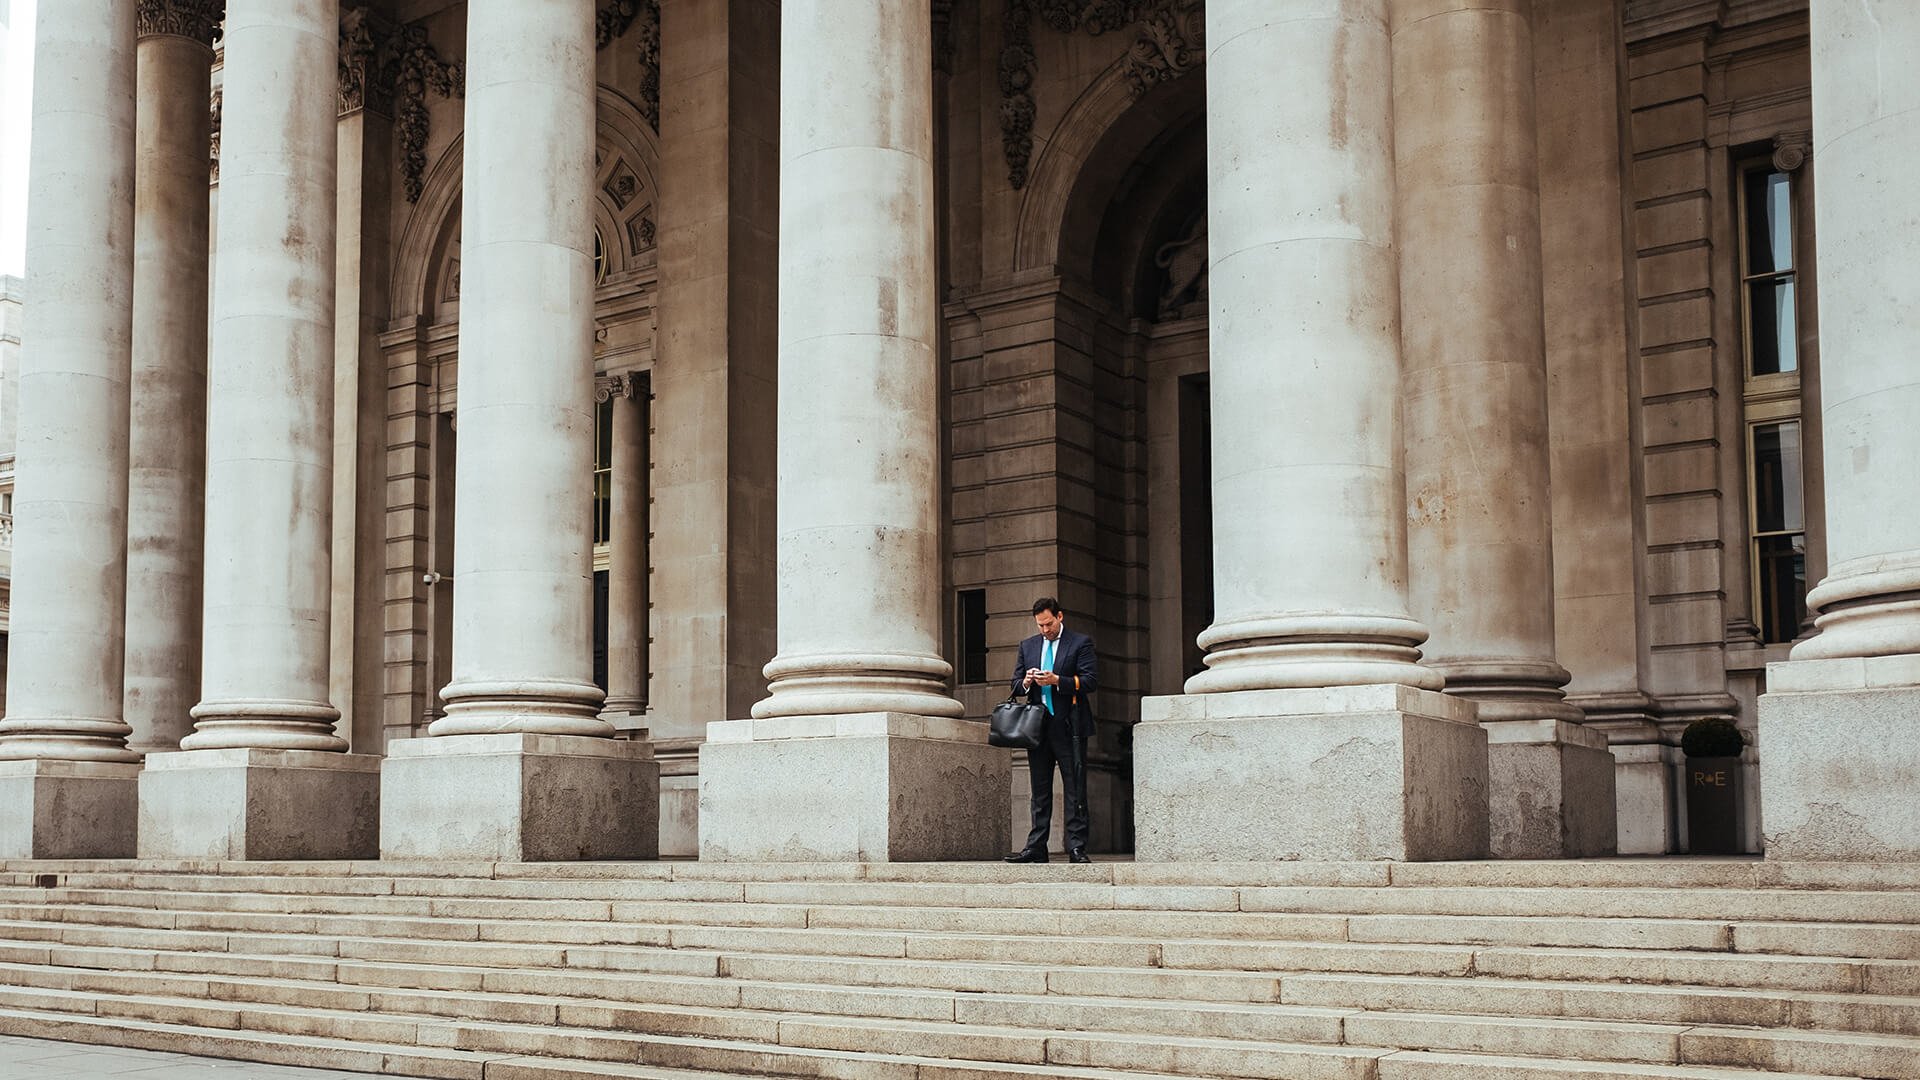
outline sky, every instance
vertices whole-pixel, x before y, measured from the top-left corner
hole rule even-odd
[[[10,23],[0,61],[0,275],[23,275],[25,202],[26,198],[32,70],[32,36],[37,0],[0,0],[0,8],[8,11]]]

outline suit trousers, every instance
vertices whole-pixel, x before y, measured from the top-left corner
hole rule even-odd
[[[1048,845],[1053,805],[1053,777],[1057,766],[1062,777],[1066,819],[1066,847],[1069,852],[1086,849],[1089,830],[1086,776],[1086,739],[1073,736],[1070,723],[1064,718],[1048,715],[1042,745],[1028,751],[1031,792],[1032,827],[1023,850],[1045,851]]]

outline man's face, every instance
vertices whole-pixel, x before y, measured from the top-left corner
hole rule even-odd
[[[1050,641],[1057,640],[1064,624],[1064,616],[1044,610],[1034,616],[1036,626],[1045,639]]]

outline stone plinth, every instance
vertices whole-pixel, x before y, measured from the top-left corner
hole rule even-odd
[[[1141,722],[1134,731],[1136,854],[1138,861],[1395,860],[1421,861],[1485,858],[1488,850],[1487,741],[1470,702],[1403,685],[1378,684],[1144,698]]]
[[[839,861],[892,862],[997,858],[1009,849],[1010,752],[988,745],[983,723],[889,712],[715,722],[708,725],[708,740],[700,747],[699,800],[700,858],[711,861]]]
[[[526,862],[655,858],[658,850],[658,767],[648,743],[583,736],[507,733],[444,736],[391,742],[382,776],[380,850],[381,858],[487,860]]]
[[[1675,768],[1679,760],[1678,749],[1661,743],[1615,744],[1609,748],[1613,758],[1616,804],[1617,853],[1621,855],[1661,855],[1677,850],[1675,831]]]
[[[135,850],[137,787],[141,766],[128,763],[47,759],[0,761],[0,859],[94,859],[131,857]]]
[[[150,754],[139,780],[138,858],[152,859],[294,860],[299,859],[369,859],[377,857],[381,759],[377,756],[306,750],[224,748]]]
[[[1577,724],[1551,719],[1483,722],[1488,740],[1490,854],[1502,859],[1575,858],[1615,854],[1618,843],[1615,772],[1615,761],[1603,734]]]
[[[1759,698],[1760,777],[1765,855],[1776,860],[1920,861],[1920,674],[1920,654],[1777,662],[1767,666],[1767,692]]]

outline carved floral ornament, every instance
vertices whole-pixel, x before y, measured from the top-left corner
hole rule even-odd
[[[1200,66],[1204,59],[1204,0],[1007,0],[999,67],[1003,145],[1011,186],[1018,191],[1026,185],[1032,150],[1035,107],[1032,91],[1037,75],[1037,56],[1032,43],[1032,24],[1036,17],[1057,33],[1087,32],[1091,37],[1135,27],[1137,35],[1127,51],[1125,74],[1135,97],[1158,84],[1178,77]]]
[[[225,0],[138,0],[136,11],[136,31],[138,37],[168,35],[188,38],[210,46],[218,39],[225,14]]]
[[[658,130],[660,58],[660,19],[659,0],[600,0],[596,15],[596,47],[604,50],[636,27],[636,42],[642,73],[639,108],[648,123]]]
[[[418,201],[424,188],[426,149],[430,134],[429,92],[445,98],[464,98],[464,63],[439,56],[422,24],[397,26],[363,6],[343,10],[340,22],[338,107],[342,116],[364,109],[392,117],[399,146],[404,195],[410,203]]]

